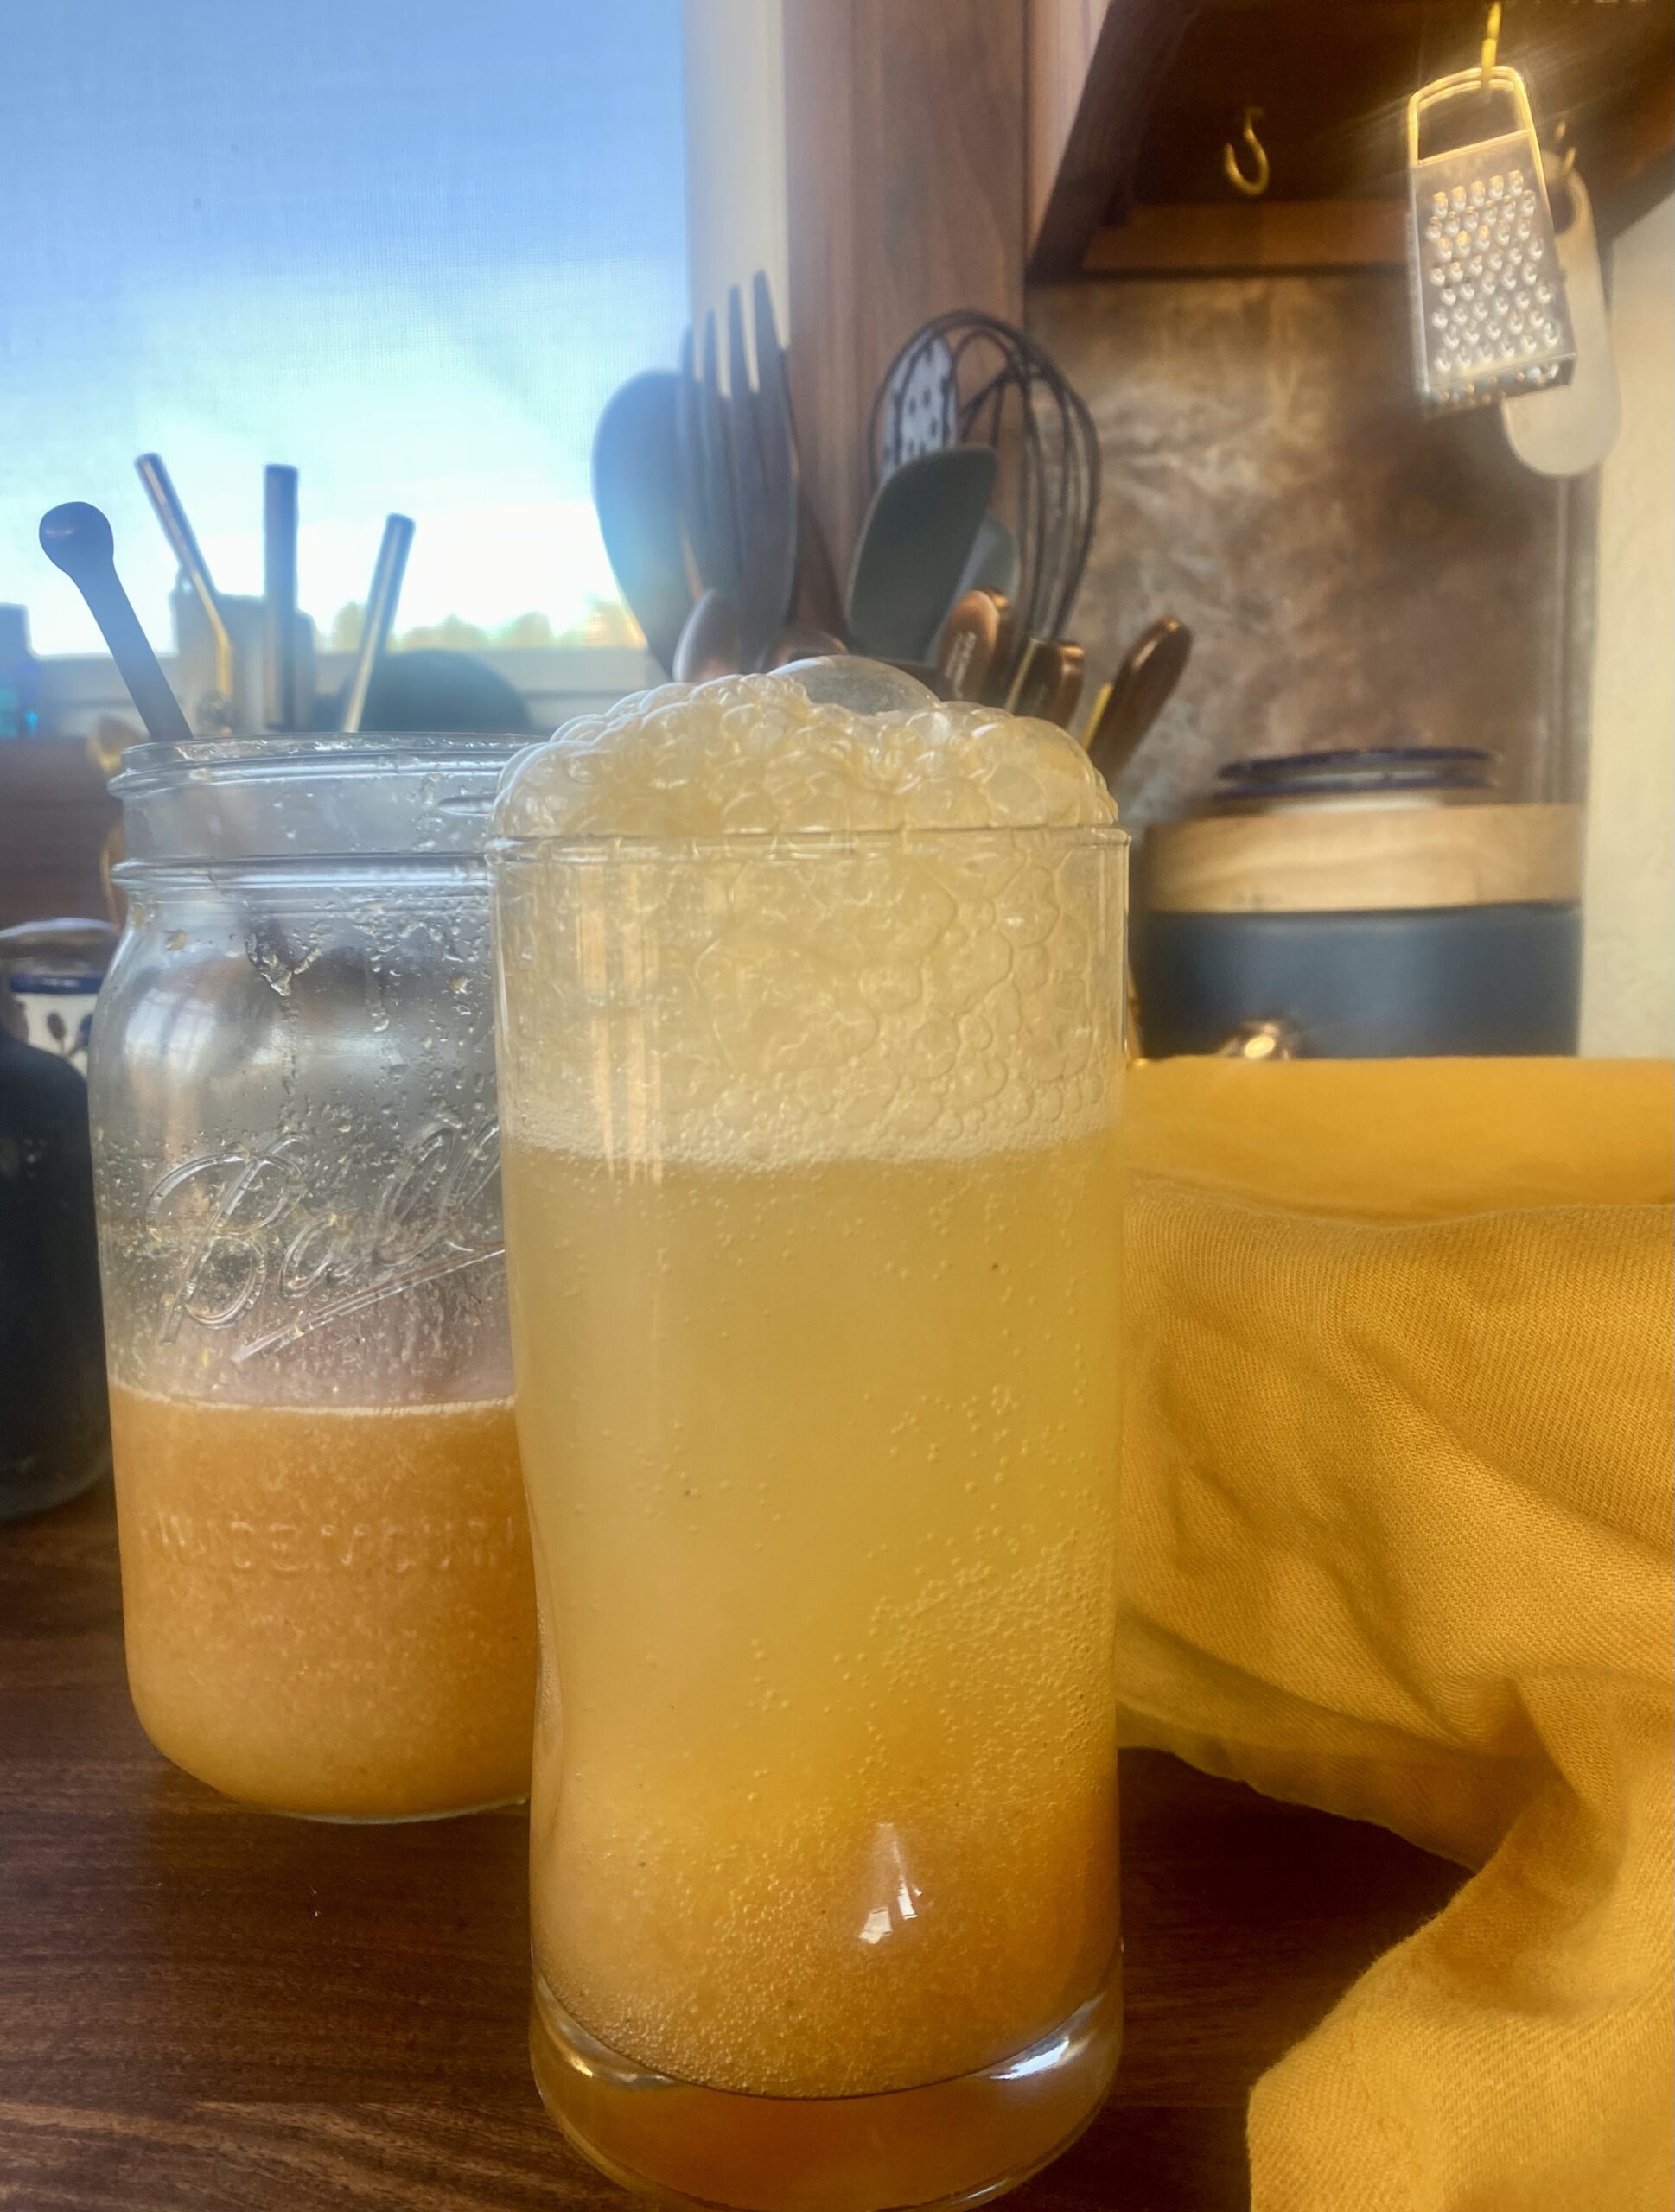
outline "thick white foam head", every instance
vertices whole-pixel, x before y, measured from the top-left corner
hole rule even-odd
[[[1057,728],[978,706],[942,706],[915,685],[897,710],[866,714],[777,675],[659,689],[566,727],[513,764],[494,815],[497,857],[503,1113],[508,1135],[575,1151],[756,1166],[853,1154],[927,1157],[1039,1143],[1086,1130],[1107,1116],[1121,976],[1113,899],[1121,898],[1111,800],[1080,747]]]
[[[939,703],[914,680],[863,661],[810,663],[809,683],[824,691],[823,674],[862,698],[882,680],[908,701],[902,710],[867,714],[828,696],[816,704],[800,682],[786,675],[728,677],[700,687],[674,684],[623,700],[608,715],[576,720],[514,762],[502,785],[494,813],[495,835],[507,838],[595,835],[707,836],[752,832],[1071,826],[1114,822],[1117,810],[1081,747],[1060,728],[979,705]]]

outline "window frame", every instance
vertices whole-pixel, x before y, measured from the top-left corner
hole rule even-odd
[[[649,652],[629,646],[491,649],[473,655],[514,685],[526,699],[532,732],[542,734],[576,715],[603,710],[624,696],[664,680]],[[104,655],[41,656],[37,660],[42,719],[49,734],[38,744],[62,738],[82,742],[94,734],[102,721],[116,719],[137,728],[137,712],[112,661]],[[316,681],[322,696],[347,681],[354,656],[326,650],[316,656]],[[173,680],[175,656],[159,655],[164,675]]]

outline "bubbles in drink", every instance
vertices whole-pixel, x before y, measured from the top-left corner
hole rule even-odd
[[[137,1708],[152,1740],[186,1770],[243,1802],[335,1818],[404,1818],[506,1802],[522,1795],[528,1780],[535,1648],[533,1590],[511,1407],[503,1402],[356,1406],[192,1401],[113,1384],[111,1403],[129,1675]]]
[[[614,1155],[635,1144],[669,1156],[778,1162],[859,1153],[936,1157],[1051,1141],[1093,1127],[1105,1114],[1112,999],[1103,957],[1081,918],[1105,857],[1085,833],[1115,822],[1115,806],[1080,747],[1058,728],[979,706],[940,704],[898,671],[837,661],[808,664],[819,700],[784,674],[662,688],[566,727],[510,770],[495,810],[500,837],[692,840],[646,851],[632,869],[507,868],[501,896],[502,957],[542,1007],[502,1044],[503,1124],[561,1148]],[[860,695],[901,701],[890,712],[863,713],[829,693],[839,677]]]
[[[1082,748],[1058,727],[979,704],[937,702],[914,680],[866,662],[806,664],[818,702],[791,675],[734,677],[697,687],[673,684],[621,701],[608,715],[575,720],[512,766],[495,807],[498,836],[705,836],[757,832],[1068,827],[1114,822],[1117,810]],[[838,671],[856,699],[903,699],[900,710],[863,712],[831,696]]]
[[[518,1418],[540,1582],[545,1658],[531,1816],[537,2075],[572,2132],[604,2152],[613,2095],[576,2037],[621,2056],[619,2164],[691,2200],[761,2206],[954,2201],[1029,2167],[1076,2126],[1107,2081],[1115,2045],[1060,2043],[1023,2070],[1041,2132],[998,2069],[1110,1993],[1116,1938],[1114,1619],[1120,1187],[1115,1136],[1122,842],[1103,784],[1063,731],[982,707],[940,705],[901,672],[837,659],[787,673],[659,690],[568,728],[514,764],[496,806],[499,1070]],[[839,2130],[869,2146],[867,2180],[847,2195],[831,2177]],[[950,2147],[926,2152],[948,2085],[959,2085]]]

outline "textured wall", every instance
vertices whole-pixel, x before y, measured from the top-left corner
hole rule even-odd
[[[1038,289],[1029,296],[1029,325],[1095,410],[1106,479],[1093,557],[1073,626],[1099,677],[1147,621],[1172,612],[1192,625],[1198,649],[1179,695],[1121,783],[1124,814],[1137,826],[1178,812],[1223,760],[1254,752],[1381,741],[1488,745],[1503,752],[1509,797],[1576,797],[1582,719],[1574,709],[1590,590],[1574,550],[1591,543],[1591,491],[1538,480],[1513,461],[1493,412],[1428,423],[1413,395],[1404,282],[1398,275],[1373,273],[1250,278],[1098,281]]]

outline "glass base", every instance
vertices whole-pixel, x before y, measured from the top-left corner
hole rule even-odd
[[[140,1723],[153,1747],[179,1771],[240,1809],[275,1818],[324,1825],[365,1827],[400,1826],[464,1819],[527,1804],[527,1790],[504,1793],[461,1804],[426,1806],[411,1811],[388,1812],[332,1811],[288,1806],[232,1788],[196,1770],[175,1753],[141,1713]]]
[[[388,1827],[456,1820],[527,1804],[528,1789],[500,1789],[484,1797],[469,1797],[463,1802],[421,1804],[411,1809],[392,1811],[327,1808],[282,1803],[277,1789],[271,1796],[256,1794],[249,1786],[248,1776],[215,1771],[220,1763],[213,1754],[219,1745],[211,1745],[211,1756],[203,1756],[203,1730],[189,1731],[184,1742],[148,1711],[143,1690],[137,1688],[131,1671],[130,1689],[137,1717],[149,1741],[169,1764],[217,1796],[245,1811],[325,1826]]]
[[[1095,1996],[1030,2047],[979,2072],[899,2091],[850,2097],[804,2099],[754,2095],[699,2086],[643,2069],[597,2041],[565,2010],[537,1974],[530,2044],[535,2079],[549,2112],[574,2146],[613,2181],[672,2205],[721,2212],[914,2212],[980,2204],[1020,2183],[1067,2148],[1097,2113],[1115,2074],[1121,2043],[1120,1976],[1117,1961]]]
[[[418,1824],[468,1818],[491,1812],[517,1808],[527,1804],[527,1795],[499,1797],[468,1805],[393,1815],[299,1812],[284,1808],[259,1805],[239,1800],[248,1809],[320,1825],[337,1825],[363,1827]]]

